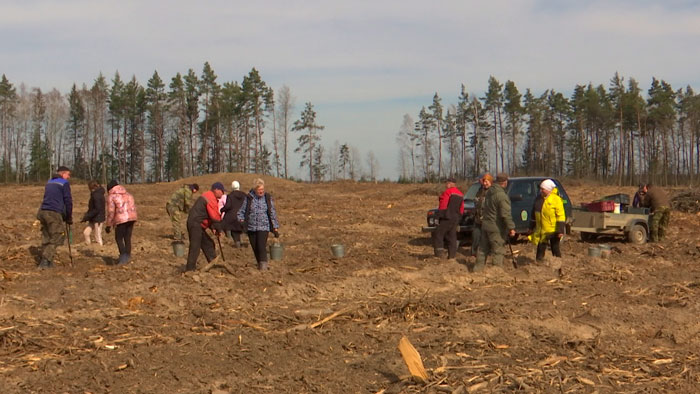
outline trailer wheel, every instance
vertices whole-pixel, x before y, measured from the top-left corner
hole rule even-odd
[[[586,232],[581,232],[580,235],[582,241],[587,242],[591,242],[595,240],[598,234]]]
[[[627,234],[627,239],[630,243],[639,244],[644,244],[647,240],[647,231],[644,226],[637,224],[632,226]]]

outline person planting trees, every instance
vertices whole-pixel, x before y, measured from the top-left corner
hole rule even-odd
[[[457,246],[457,227],[464,212],[464,199],[463,194],[456,186],[456,182],[454,178],[448,178],[445,184],[446,188],[439,198],[438,215],[439,223],[433,235],[434,251],[436,257],[443,257],[445,250],[444,248],[446,239],[448,244],[447,255],[450,260],[456,258]]]
[[[46,185],[42,203],[37,214],[37,218],[41,224],[42,237],[41,256],[38,268],[42,269],[53,268],[53,261],[56,252],[56,248],[64,243],[69,227],[72,223],[72,213],[73,205],[70,184],[68,180],[71,176],[71,172],[69,168],[61,165]]]
[[[187,214],[192,204],[193,194],[199,190],[199,185],[195,183],[196,184],[186,184],[176,190],[171,196],[169,200],[166,204],[166,210],[171,220],[173,233],[173,239],[176,241],[182,241],[183,237],[182,222],[181,224],[182,214]]]
[[[509,198],[505,191],[508,183],[508,175],[504,173],[499,173],[496,178],[496,182],[489,188],[486,194],[484,202],[482,228],[481,240],[475,264],[473,270],[477,272],[484,269],[487,255],[492,255],[492,264],[496,267],[503,268],[503,260],[505,252],[505,242],[506,236],[515,237],[515,226],[512,218],[511,209],[511,203]]]
[[[273,200],[269,194],[265,192],[265,185],[263,180],[259,178],[253,181],[254,187],[247,196],[237,215],[240,223],[245,223],[249,240],[257,261],[257,268],[260,270],[269,270],[266,246],[269,233],[271,230],[275,237],[279,237],[279,224],[276,211]]]
[[[189,241],[189,245],[187,261],[184,271],[195,271],[200,249],[204,253],[206,260],[210,263],[217,258],[215,244],[211,237],[210,238],[206,231],[209,227],[219,236],[221,229],[221,216],[218,205],[218,200],[225,194],[225,188],[221,182],[216,182],[211,186],[211,190],[204,192],[194,203],[189,211],[187,222],[187,228]]]
[[[241,248],[241,234],[243,230],[243,225],[238,220],[237,214],[246,199],[246,193],[240,191],[240,183],[234,180],[232,183],[232,191],[228,196],[224,206],[220,211],[224,214],[222,221],[222,226],[223,230],[230,234],[236,248]]]
[[[102,234],[102,230],[106,218],[105,211],[105,189],[95,180],[88,181],[88,187],[91,193],[88,205],[88,210],[80,222],[86,222],[88,223],[83,232],[86,244],[90,245],[91,241],[91,235],[94,235],[95,240],[99,245],[103,245]]]
[[[663,240],[666,234],[666,230],[670,222],[670,218],[671,214],[669,198],[667,194],[662,189],[651,184],[652,183],[646,183],[643,189],[645,194],[642,206],[650,208],[651,215],[650,232],[650,242],[657,242]]]
[[[133,196],[121,185],[115,180],[111,180],[107,185],[108,194],[107,201],[106,233],[110,233],[111,227],[115,227],[115,240],[118,246],[119,254],[118,265],[124,265],[130,262],[132,245],[131,240],[134,225],[138,218],[136,206]]]
[[[560,245],[560,241],[566,231],[565,227],[566,219],[563,201],[559,196],[555,183],[550,179],[546,179],[540,183],[540,195],[535,201],[533,209],[533,216],[535,219],[535,227],[533,233],[527,238],[537,246],[536,253],[536,261],[541,262],[544,258],[545,252],[549,243],[554,257],[561,257]]]

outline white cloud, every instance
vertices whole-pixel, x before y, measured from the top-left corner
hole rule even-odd
[[[144,84],[156,68],[166,82],[176,73],[192,68],[199,74],[203,63],[209,60],[221,81],[240,80],[254,66],[268,83],[276,88],[288,84],[300,104],[309,100],[320,107],[348,103],[347,112],[329,109],[329,136],[356,135],[359,142],[377,139],[390,146],[405,112],[416,115],[421,105],[429,105],[433,92],[439,92],[446,104],[453,102],[462,83],[480,97],[491,74],[501,81],[513,80],[522,92],[528,87],[537,93],[549,88],[565,92],[580,83],[606,84],[615,71],[639,80],[644,90],[653,75],[666,80],[676,87],[698,84],[700,13],[695,1],[569,1],[563,0],[427,1],[222,1],[23,1],[0,2],[0,35],[7,38],[0,47],[1,69],[13,83],[67,90],[73,82],[90,84],[100,71],[110,78],[117,69],[125,79],[134,74]],[[393,172],[396,159],[381,164],[383,171]],[[422,104],[414,99],[426,97]]]

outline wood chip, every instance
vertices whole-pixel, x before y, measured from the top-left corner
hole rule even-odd
[[[405,362],[412,376],[423,382],[426,382],[428,378],[427,372],[424,367],[420,355],[407,338],[405,336],[400,339],[398,347]]]

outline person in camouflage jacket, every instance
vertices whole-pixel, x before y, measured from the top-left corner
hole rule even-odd
[[[174,192],[166,204],[166,210],[172,222],[173,239],[177,241],[182,241],[184,232],[182,227],[182,215],[188,213],[193,201],[193,194],[199,190],[199,186],[196,184],[185,184]]]

